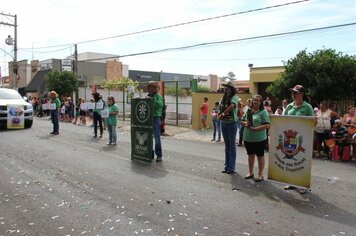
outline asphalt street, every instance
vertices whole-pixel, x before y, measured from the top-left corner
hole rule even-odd
[[[128,129],[119,129],[118,146],[106,147],[107,133],[100,139],[92,139],[92,128],[64,123],[60,123],[60,135],[56,136],[48,134],[53,130],[49,119],[36,119],[31,129],[0,132],[0,235],[48,235],[52,236],[65,235],[198,235],[356,235],[356,162],[336,162],[318,159],[313,159],[311,192],[302,195],[293,190],[285,191],[282,184],[265,181],[257,183],[243,178],[247,171],[247,159],[244,147],[238,147],[237,160],[237,175],[222,174],[224,159],[224,144],[185,139],[183,134],[162,137],[163,149],[163,163],[141,164],[130,160],[130,138]]]

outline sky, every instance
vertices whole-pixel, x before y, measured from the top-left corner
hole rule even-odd
[[[249,63],[254,67],[281,66],[300,51],[305,50],[311,53],[318,49],[331,48],[348,55],[356,55],[356,0],[311,0],[298,3],[294,0],[181,0],[177,1],[157,0],[146,1],[142,0],[105,0],[99,1],[77,0],[38,0],[34,1],[22,0],[1,1],[0,12],[17,16],[17,34],[18,60],[44,60],[52,58],[63,59],[74,54],[74,44],[78,44],[78,53],[91,52],[121,55],[119,60],[133,70],[158,71],[186,74],[227,76],[228,72],[233,72],[238,80],[249,80]],[[9,34],[14,38],[14,28],[0,24],[0,63],[2,76],[9,75],[7,62],[13,60],[13,46],[5,45],[5,40]],[[129,55],[171,48],[182,47],[213,42],[225,42],[190,48],[183,50],[172,50],[158,53],[130,56]],[[288,34],[272,37],[268,35],[326,27],[346,24],[352,24],[349,26],[332,28],[295,34]],[[134,34],[132,33],[184,23],[196,21],[199,22]],[[0,16],[0,22],[14,23],[13,17]],[[278,7],[271,7],[288,3],[292,4]],[[208,18],[215,18],[210,20],[200,21]]]

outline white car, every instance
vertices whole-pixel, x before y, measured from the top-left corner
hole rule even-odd
[[[24,106],[24,110],[25,128],[31,128],[33,121],[33,108],[31,104],[24,100],[22,96],[16,90],[4,88],[0,88],[0,126],[2,127],[6,127],[7,125],[7,117],[8,113],[7,109],[7,105],[22,105]]]

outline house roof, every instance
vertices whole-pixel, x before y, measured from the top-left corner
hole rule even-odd
[[[47,70],[42,70],[38,71],[25,89],[26,92],[37,92],[40,87],[45,81],[45,77],[50,71],[51,73],[51,69],[45,69]]]

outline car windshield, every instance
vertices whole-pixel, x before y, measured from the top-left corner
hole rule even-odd
[[[24,99],[21,96],[17,91],[9,89],[4,90],[0,89],[0,99]]]

